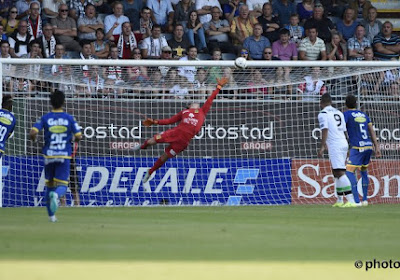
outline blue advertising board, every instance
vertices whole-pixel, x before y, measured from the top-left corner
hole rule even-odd
[[[147,169],[153,165],[155,158],[121,157],[78,157],[76,161],[79,178],[81,205],[92,206],[126,206],[177,205],[224,205],[291,204],[291,159],[245,159],[223,158],[175,158],[170,160],[152,175],[147,183],[143,184],[142,179]],[[43,168],[44,160],[40,157],[4,156],[3,161],[4,170],[8,170],[3,176],[3,207],[28,206],[45,206],[44,196],[45,192]],[[71,196],[69,192],[66,196],[68,205],[71,203]]]

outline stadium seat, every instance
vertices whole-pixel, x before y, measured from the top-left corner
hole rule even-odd
[[[201,60],[211,60],[212,58],[212,56],[210,54],[206,53],[199,53],[197,56],[198,59]]]
[[[222,60],[235,60],[237,57],[237,55],[232,53],[222,53]]]

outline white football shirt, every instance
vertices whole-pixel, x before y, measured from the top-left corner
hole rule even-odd
[[[327,142],[328,148],[337,145],[347,145],[347,141],[345,136],[346,126],[345,119],[343,113],[337,109],[329,105],[327,106],[319,113],[318,118],[321,130],[328,129],[328,135]]]

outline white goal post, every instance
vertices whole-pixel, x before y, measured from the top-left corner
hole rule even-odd
[[[1,168],[0,207],[31,207],[44,205],[44,188],[43,160],[40,154],[43,137],[35,144],[27,140],[27,135],[33,123],[44,114],[51,110],[48,95],[51,90],[60,89],[67,93],[65,110],[73,115],[82,128],[83,136],[76,157],[77,183],[79,187],[80,205],[86,206],[231,205],[327,204],[334,201],[334,184],[327,155],[323,159],[317,158],[317,149],[320,142],[320,131],[318,126],[319,98],[324,91],[332,95],[335,107],[344,111],[344,99],[348,93],[358,97],[360,109],[368,113],[374,125],[383,153],[383,158],[373,159],[369,168],[370,186],[369,196],[372,203],[400,203],[400,63],[396,61],[381,62],[351,61],[344,62],[322,61],[249,61],[245,69],[236,69],[234,61],[93,60],[61,59],[0,59],[0,70],[3,86],[0,95],[9,94],[14,96],[14,113],[17,119],[15,133],[8,141]],[[141,122],[146,117],[158,119],[171,117],[194,101],[202,104],[216,86],[216,77],[227,76],[230,80],[215,101],[200,132],[185,151],[167,162],[147,183],[143,184],[142,179],[147,168],[151,167],[167,146],[162,144],[140,151],[134,151],[133,147],[156,134],[173,127],[175,125],[144,127]],[[67,205],[74,205],[73,197],[69,191],[66,196]]]

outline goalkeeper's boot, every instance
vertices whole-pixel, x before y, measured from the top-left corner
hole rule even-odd
[[[347,202],[341,206],[339,207],[344,208],[349,208],[358,207],[358,205],[356,203],[352,202]]]
[[[134,149],[132,150],[137,151],[141,149],[141,145],[139,142],[137,145],[132,148]]]
[[[368,201],[366,200],[364,201],[362,201],[361,204],[363,206],[368,206]]]
[[[145,183],[149,180],[151,174],[149,173],[150,169],[149,168],[143,178],[142,182]]]
[[[50,210],[54,213],[56,212],[59,206],[59,202],[58,195],[56,192],[52,191],[49,195],[50,199]]]
[[[338,201],[331,206],[333,207],[341,207],[345,204],[342,202],[338,202]]]

